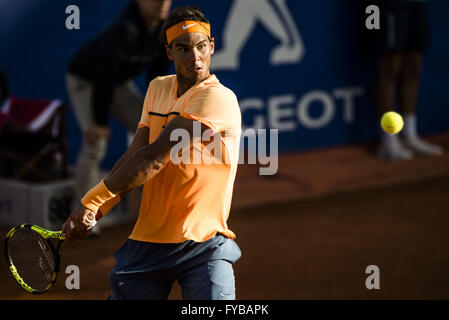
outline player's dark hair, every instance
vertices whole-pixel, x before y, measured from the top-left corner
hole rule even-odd
[[[180,22],[189,20],[210,23],[201,10],[197,6],[193,5],[188,5],[190,6],[178,7],[176,8],[170,13],[163,26],[161,36],[163,43],[167,44],[166,30],[172,26]]]

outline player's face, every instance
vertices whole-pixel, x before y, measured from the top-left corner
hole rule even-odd
[[[172,0],[137,0],[137,2],[141,16],[146,20],[162,20],[167,18],[172,4]]]
[[[187,79],[196,83],[205,80],[209,75],[209,69],[211,61],[211,56],[214,52],[214,39],[210,40],[204,33],[186,33],[173,40],[171,47],[167,49],[168,57],[175,62],[174,63],[177,75],[183,78]]]

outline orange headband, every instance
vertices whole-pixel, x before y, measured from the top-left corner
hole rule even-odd
[[[205,22],[190,20],[186,20],[188,21],[183,21],[176,24],[172,26],[166,30],[167,42],[169,46],[173,40],[183,34],[197,32],[202,33],[206,35],[210,38],[211,37],[210,28],[210,24]]]

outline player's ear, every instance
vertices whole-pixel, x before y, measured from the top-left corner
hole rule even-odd
[[[214,54],[215,44],[215,40],[212,36],[212,38],[210,38],[211,51],[211,55]]]
[[[173,61],[173,55],[172,48],[171,46],[165,45],[166,52],[169,59],[169,60]]]

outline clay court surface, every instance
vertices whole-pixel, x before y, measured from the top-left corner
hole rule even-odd
[[[373,158],[371,145],[341,147],[282,156],[279,161],[279,173],[273,177],[258,177],[256,166],[240,166],[237,178],[233,206],[228,226],[237,233],[237,241],[242,251],[242,257],[235,265],[237,299],[449,299],[449,132],[429,138],[445,147],[446,153],[438,158],[418,158],[405,162],[386,163]],[[24,292],[9,273],[5,263],[0,263],[0,299],[105,299],[108,295],[108,273],[114,264],[113,253],[124,243],[133,226],[129,224],[104,230],[99,237],[66,244],[63,255],[61,272],[58,283],[50,292],[39,296],[32,296]],[[68,291],[65,287],[65,267],[72,264],[79,266],[81,277],[81,290]],[[380,270],[380,290],[367,290],[365,286],[365,267],[376,264]],[[173,288],[170,299],[182,299],[177,283]],[[0,228],[2,247],[7,228]]]

